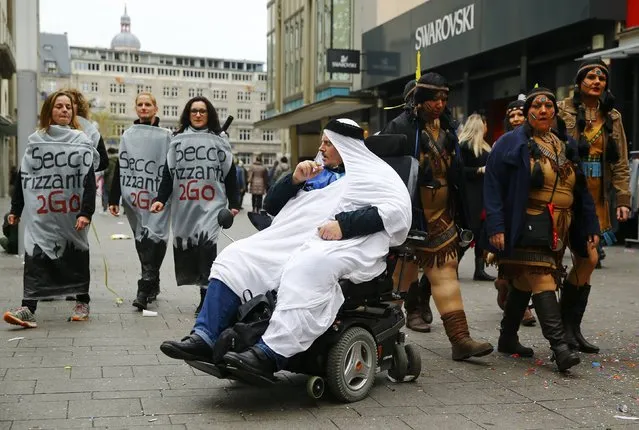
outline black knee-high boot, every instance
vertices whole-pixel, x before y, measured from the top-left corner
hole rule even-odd
[[[525,347],[521,345],[517,334],[520,326],[520,322],[528,305],[532,293],[512,288],[508,296],[508,300],[505,305],[504,313],[501,322],[501,326],[500,335],[498,343],[498,351],[504,353],[513,354],[517,354],[523,357],[532,357],[534,352],[532,348]]]
[[[546,291],[538,294],[533,294],[532,298],[544,337],[549,341],[553,354],[553,358],[556,362],[557,366],[560,371],[564,371],[580,362],[579,356],[573,351],[565,340],[565,333],[562,321],[560,308],[555,291]]]
[[[601,350],[597,346],[592,344],[585,339],[581,332],[581,323],[586,309],[591,288],[589,284],[579,287],[566,281],[563,285],[561,297],[561,308],[562,318],[566,333],[566,340],[573,349],[588,353],[597,353]]]
[[[421,312],[422,306],[418,282],[413,282],[410,286],[405,298],[404,303],[407,315],[407,319],[406,326],[413,331],[422,332],[430,332],[431,328],[430,324],[424,320]]]
[[[420,308],[421,314],[423,319],[427,324],[431,324],[433,320],[433,316],[432,311],[430,306],[431,294],[431,285],[426,275],[422,275],[422,276],[419,282]]]

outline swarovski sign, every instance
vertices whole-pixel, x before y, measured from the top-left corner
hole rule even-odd
[[[423,48],[427,47],[474,29],[475,25],[474,18],[474,4],[469,5],[461,8],[419,27],[415,31],[415,50],[419,50]]]
[[[356,74],[360,72],[360,51],[356,50],[338,49],[327,49],[327,71],[330,73],[352,73]]]

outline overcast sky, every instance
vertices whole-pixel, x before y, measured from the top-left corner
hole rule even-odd
[[[59,33],[67,32],[70,45],[88,47],[110,47],[111,39],[120,32],[120,18],[123,14],[125,3],[131,20],[131,31],[141,41],[141,50],[162,53],[261,61],[266,62],[266,35],[267,21],[266,0],[126,0],[40,0],[40,32]]]

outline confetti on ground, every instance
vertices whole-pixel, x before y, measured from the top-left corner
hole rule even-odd
[[[624,416],[616,415],[613,417],[617,419],[628,420],[639,420],[639,417],[629,416]]]
[[[22,340],[25,338],[23,337],[17,337],[9,339],[8,338],[7,342],[18,341],[18,340]]]
[[[65,366],[64,369],[68,370],[72,369],[72,366]]]
[[[593,368],[597,368],[601,367],[601,363],[599,362],[592,362],[592,366]]]

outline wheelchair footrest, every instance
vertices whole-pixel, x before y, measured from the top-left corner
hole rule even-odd
[[[233,378],[250,385],[259,386],[269,386],[279,381],[279,379],[274,376],[270,378],[259,375],[232,367],[227,367],[226,370],[230,373]]]

